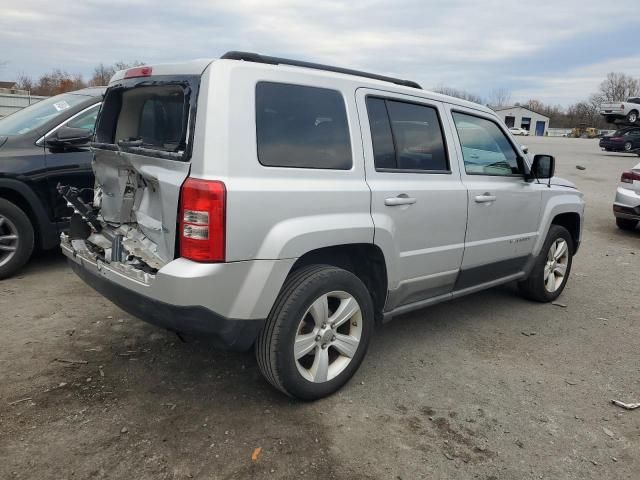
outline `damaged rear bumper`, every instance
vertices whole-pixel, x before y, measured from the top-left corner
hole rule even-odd
[[[104,263],[89,252],[76,249],[68,239],[62,238],[61,247],[72,268],[85,282],[125,311],[147,322],[173,331],[210,337],[214,344],[221,348],[233,350],[246,350],[251,347],[265,321],[272,296],[270,285],[275,278],[287,273],[289,263],[259,261],[224,264],[200,264],[179,258],[169,263],[154,275],[143,275],[136,277],[118,265]],[[256,290],[255,285],[247,285],[247,280],[258,271],[264,272],[262,289]],[[214,311],[213,304],[220,305]],[[228,314],[239,313],[241,317]]]

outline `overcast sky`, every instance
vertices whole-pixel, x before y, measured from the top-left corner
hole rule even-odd
[[[426,88],[444,85],[463,89],[487,97],[494,88],[506,87],[511,90],[514,102],[535,98],[550,103],[568,104],[589,95],[609,71],[620,71],[640,78],[640,0],[559,0],[555,1],[457,0],[370,0],[363,1],[229,0],[170,1],[154,0],[55,0],[0,0],[0,61],[6,62],[0,69],[0,80],[14,80],[21,72],[35,77],[54,68],[80,73],[87,79],[96,64],[139,59],[149,64],[219,56],[229,50],[245,50],[366,70],[417,80]]]

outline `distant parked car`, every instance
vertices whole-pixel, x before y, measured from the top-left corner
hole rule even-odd
[[[0,120],[0,279],[10,276],[27,262],[35,248],[48,249],[58,246],[60,233],[66,227],[71,211],[56,190],[56,185],[60,182],[73,185],[84,190],[87,197],[91,198],[94,179],[91,167],[92,155],[88,148],[105,88],[90,88],[51,97],[16,112]]]
[[[614,151],[633,152],[638,149],[640,149],[640,127],[628,127],[617,131],[611,135],[606,135],[602,137],[598,145],[606,151]]]
[[[514,135],[518,135],[529,136],[529,131],[525,129],[517,127],[512,127],[508,130]]]
[[[635,124],[640,118],[640,97],[633,97],[624,102],[603,103],[601,106],[600,114],[605,116],[607,122],[612,123],[616,121],[625,121],[631,124]]]
[[[634,230],[640,221],[640,163],[630,170],[622,173],[620,186],[617,189],[613,209],[614,215],[616,218],[616,223],[619,228],[625,230]]]

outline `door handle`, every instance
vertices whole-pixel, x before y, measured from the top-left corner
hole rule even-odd
[[[417,199],[412,197],[409,197],[405,194],[401,194],[396,197],[385,198],[384,202],[386,206],[396,206],[416,204]]]
[[[491,195],[488,191],[483,194],[478,196],[475,196],[475,202],[478,203],[488,203],[493,202],[497,199],[495,195]]]

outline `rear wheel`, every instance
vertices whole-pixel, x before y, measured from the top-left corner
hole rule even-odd
[[[519,283],[519,289],[526,298],[540,302],[550,302],[556,299],[562,292],[568,279],[572,264],[573,240],[567,229],[558,225],[551,225],[544,245],[537,257],[533,268],[528,278]]]
[[[294,272],[286,281],[261,333],[256,344],[256,354],[260,370],[272,385],[288,395],[305,400],[313,400],[332,394],[343,386],[357,370],[365,355],[373,330],[374,317],[372,300],[367,289],[360,279],[348,271],[333,266],[315,265]]]
[[[628,152],[632,150],[633,144],[632,146],[632,142],[625,142],[624,146],[624,150]]]
[[[638,119],[638,112],[634,110],[634,111],[629,112],[629,113],[627,116],[627,121],[630,123],[635,123]]]
[[[639,222],[638,220],[629,219],[625,218],[620,218],[616,217],[616,223],[617,227],[623,230],[631,231],[635,230],[635,229]]]
[[[15,204],[0,198],[0,279],[9,277],[24,265],[30,257],[34,247],[34,231],[28,216],[18,207]]]

